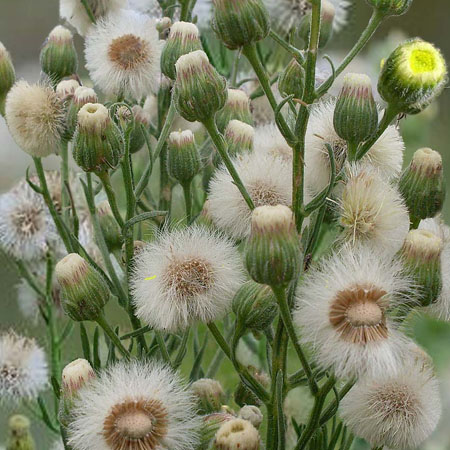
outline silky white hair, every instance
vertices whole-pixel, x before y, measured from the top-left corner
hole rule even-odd
[[[170,369],[158,363],[135,360],[131,362],[121,362],[101,372],[97,378],[93,379],[78,391],[78,397],[71,412],[72,418],[69,428],[69,444],[78,450],[110,450],[102,432],[106,420],[115,406],[128,402],[159,402],[167,415],[167,429],[165,435],[161,437],[157,448],[169,448],[173,450],[194,450],[198,444],[198,434],[201,418],[195,414],[195,400],[191,392],[186,389],[177,375]]]
[[[131,281],[133,298],[137,316],[144,322],[159,330],[175,331],[186,328],[198,321],[205,323],[221,318],[230,308],[232,299],[243,280],[243,267],[240,254],[232,242],[219,233],[211,231],[203,227],[195,225],[186,229],[162,232],[155,241],[148,244],[136,259]]]
[[[412,289],[410,282],[403,274],[401,263],[378,253],[374,249],[364,246],[351,247],[345,244],[341,249],[328,258],[324,259],[320,265],[310,270],[298,290],[294,320],[300,331],[299,335],[302,342],[312,347],[317,362],[320,367],[333,370],[339,377],[351,377],[366,374],[395,373],[401,364],[405,347],[409,341],[398,329],[388,314],[401,303]],[[353,342],[343,338],[341,332],[333,326],[330,320],[331,307],[338,294],[343,291],[350,290],[356,286],[371,287],[385,293],[382,300],[385,307],[386,338],[365,342]]]

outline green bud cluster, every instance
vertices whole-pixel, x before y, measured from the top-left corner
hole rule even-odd
[[[73,253],[59,261],[55,268],[55,275],[61,289],[62,305],[65,312],[73,321],[94,321],[98,319],[102,313],[103,309],[110,297],[110,292],[107,284],[100,274],[85,260],[77,254]]]
[[[285,96],[294,95],[294,98],[299,99],[303,98],[305,83],[305,71],[303,67],[299,64],[297,60],[293,59],[291,61],[280,75],[278,82],[278,88],[281,95]]]
[[[268,34],[270,30],[270,18],[262,0],[214,0],[214,14],[212,27],[218,36],[229,49],[237,49],[264,39]]]
[[[173,24],[164,48],[161,55],[161,67],[162,73],[172,80],[176,80],[176,69],[175,64],[181,56],[197,50],[202,50],[202,45],[199,36],[199,31],[195,24],[180,21]]]
[[[397,16],[405,14],[408,10],[412,4],[413,0],[366,0],[368,4],[385,16]]]
[[[245,261],[248,273],[257,283],[266,284],[270,286],[285,286],[297,276],[300,265],[301,254],[300,249],[300,241],[296,229],[292,211],[287,206],[280,205],[276,206],[260,206],[253,211],[251,233],[246,246]]]
[[[206,54],[202,50],[198,50],[185,55],[181,56],[176,64],[177,75],[173,93],[176,108],[178,112],[182,117],[191,122],[199,121],[204,122],[211,119],[220,110],[224,107],[227,97],[226,79],[220,75],[210,63]]]
[[[442,158],[439,153],[428,148],[424,148],[416,151],[410,164],[403,173],[399,182],[399,188],[411,215],[416,218],[423,219],[434,217],[442,210],[446,194],[445,182],[443,170]]]
[[[199,152],[195,142],[194,136],[191,130],[185,130],[181,132],[172,132],[169,137],[168,142],[168,155],[167,166],[169,175],[183,185],[190,183],[195,176],[200,170],[201,165]]]
[[[40,56],[40,60],[42,71],[48,75],[53,82],[57,83],[63,78],[75,74],[78,66],[78,59],[73,40],[73,35],[68,29],[58,24],[50,33],[42,48]]]
[[[110,118],[108,109],[101,104],[86,103],[80,110],[78,114],[78,122],[76,132],[74,137],[73,154],[74,159],[78,165],[86,172],[103,172],[118,165],[123,151],[123,137],[118,127]]]
[[[210,414],[214,412],[219,412],[225,400],[225,393],[220,383],[213,379],[203,378],[195,381],[191,386],[191,388],[197,400],[199,410],[201,414]]]

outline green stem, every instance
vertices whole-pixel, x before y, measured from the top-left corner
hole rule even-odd
[[[327,92],[332,85],[336,77],[338,77],[361,51],[376,31],[385,17],[383,14],[376,10],[375,9],[367,26],[352,49],[336,69],[334,75],[330,76],[317,90],[317,97],[320,97]]]
[[[120,339],[114,331],[110,326],[103,314],[101,314],[96,320],[97,324],[103,329],[106,334],[111,340],[114,345],[119,351],[127,360],[131,359],[131,355],[127,349],[123,345]]]
[[[300,233],[302,227],[303,219],[304,185],[304,169],[305,147],[305,139],[307,127],[310,115],[309,105],[313,103],[315,99],[315,80],[317,57],[320,34],[321,10],[321,0],[313,0],[312,5],[311,22],[309,43],[307,53],[304,96],[303,100],[305,104],[301,104],[295,127],[295,134],[297,141],[293,153],[293,175],[292,179],[293,185],[293,197],[292,201],[297,229]]]
[[[62,214],[67,226],[69,223],[68,219],[69,215],[69,197],[68,193],[69,183],[68,150],[69,145],[68,141],[64,140],[61,145],[61,208]]]
[[[316,396],[314,406],[312,411],[307,425],[305,429],[301,435],[299,440],[294,450],[301,450],[305,449],[310,440],[314,435],[316,431],[319,427],[321,414],[326,398],[329,392],[333,387],[336,381],[332,375],[327,381],[321,388]]]
[[[234,59],[230,76],[230,86],[235,87],[236,85],[238,72],[240,59],[241,54],[239,50],[238,52],[235,53]]]
[[[94,24],[96,23],[96,19],[93,13],[91,8],[88,3],[87,0],[80,0],[85,9],[88,16],[91,22]]]
[[[278,112],[278,104],[272,90],[270,81],[265,69],[262,64],[257,52],[255,44],[251,44],[243,47],[243,53],[251,65],[270,104],[275,114]],[[291,137],[291,132],[287,123],[282,114],[278,114],[278,122],[280,130],[284,137]]]
[[[46,297],[46,294],[40,286],[34,275],[30,272],[22,260],[15,260],[15,263],[18,269],[20,276],[25,279],[32,289],[43,299]]]
[[[410,215],[410,224],[411,222],[410,229],[413,230],[418,229],[419,225],[420,225],[421,219],[420,217],[417,217],[411,214]]]
[[[37,174],[39,179],[43,197],[52,217],[58,232],[58,233],[63,241],[66,248],[69,253],[72,253],[73,250],[70,235],[65,225],[57,211],[54,204],[49,191],[41,159],[37,157],[33,157],[34,162]]]
[[[208,132],[225,165],[233,180],[250,209],[253,210],[255,207],[253,202],[237,172],[227,151],[227,146],[225,141],[223,137],[218,130],[213,116],[211,118],[203,123]]]
[[[244,383],[253,391],[262,402],[266,404],[270,402],[270,397],[268,393],[264,387],[251,375],[245,367],[233,358],[231,350],[228,344],[215,324],[211,322],[207,324],[210,331],[218,344],[227,357],[233,364],[237,372],[241,378]]]
[[[108,171],[97,172],[96,174],[101,181],[108,199],[112,212],[118,224],[122,228],[124,224],[124,220],[123,220],[119,210],[115,193],[113,189]]]
[[[192,221],[192,199],[191,186],[192,182],[190,181],[186,183],[183,183],[182,186],[184,195],[186,210],[187,224],[190,225]]]
[[[304,64],[304,58],[302,52],[287,42],[279,35],[273,30],[271,29],[269,33],[269,37],[271,38],[285,50],[289,53],[290,53],[292,57],[296,59],[300,64]]]
[[[173,101],[171,101],[169,109],[167,113],[163,128],[162,128],[154,153],[153,158],[154,162],[159,156],[165,144],[173,123],[176,113],[175,105]],[[136,187],[135,192],[135,196],[138,201],[147,186],[152,172],[153,162],[150,160],[147,164],[144,170],[143,174]]]
[[[166,344],[162,335],[160,331],[158,330],[154,330],[156,340],[162,356],[164,362],[170,366],[172,366],[171,360],[167,348]]]
[[[320,426],[325,425],[327,421],[331,419],[336,413],[339,405],[340,400],[342,400],[354,385],[356,380],[351,380],[344,385],[341,389],[338,394],[338,398],[336,398],[330,403],[321,416],[319,424]]]
[[[282,319],[290,339],[299,358],[308,381],[311,393],[315,396],[318,392],[318,387],[313,375],[311,368],[297,337],[292,319],[291,314],[286,295],[285,288],[272,286],[272,289],[277,299]]]
[[[373,146],[383,134],[388,127],[394,119],[399,113],[400,111],[390,103],[385,110],[383,117],[378,126],[377,132],[367,141],[364,144],[359,150],[357,154],[357,160],[363,158],[366,154]]]

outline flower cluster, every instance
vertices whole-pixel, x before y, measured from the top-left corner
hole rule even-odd
[[[352,51],[325,81],[318,74],[317,55],[346,24],[351,9],[348,1],[268,0],[60,0],[60,15],[70,28],[57,24],[43,44],[39,59],[44,76],[38,84],[16,79],[11,56],[0,43],[0,111],[17,145],[32,157],[35,169],[0,197],[0,247],[19,272],[18,301],[23,317],[46,331],[46,345],[12,331],[0,333],[0,404],[24,402],[56,437],[53,449],[90,450],[226,450],[349,449],[357,436],[376,448],[408,449],[418,447],[435,431],[442,410],[433,360],[416,343],[407,318],[417,312],[450,322],[450,231],[440,215],[446,198],[442,156],[431,148],[420,148],[406,165],[400,118],[422,112],[442,93],[448,77],[444,57],[434,45],[417,38],[402,43],[383,61],[377,89],[385,104],[377,104],[371,79],[365,74],[346,73],[339,96],[330,96],[330,88],[385,18],[406,14],[413,0],[366,0],[373,9],[372,19]],[[8,420],[8,450],[35,450],[30,419],[15,415]],[[300,425],[291,415],[288,401],[300,391],[311,393],[312,406],[302,401],[302,412],[308,421]],[[83,78],[71,28],[83,38],[87,75]],[[81,357],[70,362],[67,349],[75,345],[74,321],[81,341]],[[53,153],[62,165],[59,171],[44,170],[45,158]],[[51,389],[55,402],[42,393]]]

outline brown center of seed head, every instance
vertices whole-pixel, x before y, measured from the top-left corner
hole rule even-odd
[[[213,274],[212,269],[209,263],[203,260],[194,258],[181,261],[173,261],[168,267],[166,283],[175,289],[177,294],[181,297],[191,297],[203,293],[209,289],[213,280]]]
[[[113,40],[109,47],[108,55],[110,60],[124,70],[132,70],[147,60],[149,55],[148,48],[148,44],[140,38],[131,34],[127,34]]]
[[[44,219],[42,213],[42,207],[31,205],[27,208],[16,212],[12,218],[14,224],[18,232],[24,237],[30,237],[37,233],[42,228]]]
[[[402,416],[410,420],[414,419],[417,411],[418,400],[414,392],[406,386],[398,383],[391,383],[393,384],[384,385],[375,393],[372,400],[374,404],[378,405],[377,409],[377,413],[381,415],[385,419],[392,417],[393,415]]]
[[[112,450],[153,450],[159,447],[161,440],[167,433],[168,424],[167,411],[159,400],[137,401],[130,400],[114,406],[105,420],[103,428],[103,435],[107,443]]]
[[[266,206],[275,206],[279,204],[284,204],[284,200],[280,198],[280,196],[276,190],[267,186],[260,184],[255,184],[254,186],[250,186],[249,192],[252,199],[254,203],[255,207]]]
[[[388,334],[384,312],[386,307],[386,302],[385,297],[387,293],[383,290],[374,286],[366,285],[356,285],[337,293],[337,294],[332,302],[329,313],[329,319],[332,326],[339,332],[342,339],[354,343],[367,344],[365,343],[386,339]]]

